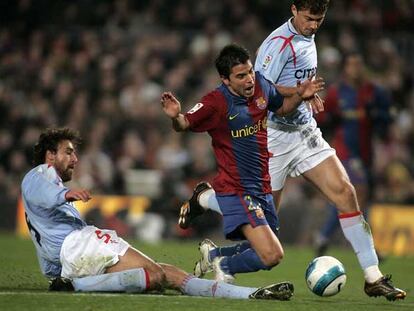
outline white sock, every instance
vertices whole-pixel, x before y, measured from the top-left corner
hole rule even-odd
[[[378,265],[373,265],[375,266],[371,266],[365,269],[364,270],[364,276],[365,280],[369,283],[373,283],[383,276],[380,270],[379,269]]]
[[[205,210],[209,209],[208,204],[208,202],[211,196],[215,196],[215,191],[212,189],[207,189],[207,190],[203,192],[199,195],[198,202]]]
[[[244,287],[238,286],[233,285],[222,282],[218,282],[214,280],[202,279],[197,278],[192,275],[188,275],[184,281],[181,287],[182,292],[187,295],[192,296],[215,297],[225,298],[242,299],[248,299],[250,294],[251,294],[257,290],[257,288]]]
[[[372,283],[379,279],[382,275],[378,267],[378,259],[375,251],[374,244],[370,228],[363,216],[359,211],[354,213],[344,214],[339,215],[340,223],[345,236],[352,246],[360,264],[360,265],[364,272],[364,277],[367,282]]]
[[[73,279],[72,281],[75,291],[94,292],[142,292],[149,287],[149,278],[147,273],[144,268],[139,268],[124,271],[104,274]]]
[[[221,210],[218,203],[215,195],[215,191],[213,189],[209,189],[200,194],[199,199],[199,203],[205,210],[209,209],[214,211],[220,214],[222,214]]]

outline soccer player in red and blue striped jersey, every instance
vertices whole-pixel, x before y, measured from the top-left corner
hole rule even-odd
[[[208,94],[187,113],[182,114],[180,103],[170,92],[163,93],[161,101],[164,111],[173,121],[173,126],[176,131],[190,130],[196,132],[208,132],[211,137],[218,168],[218,173],[212,184],[223,216],[225,238],[232,240],[248,240],[248,247],[233,256],[219,256],[212,262],[216,270],[216,279],[231,282],[234,274],[270,269],[281,261],[283,254],[283,249],[277,237],[278,221],[271,193],[270,179],[268,167],[267,132],[267,115],[269,110],[278,115],[287,115],[296,109],[303,99],[311,97],[318,91],[324,88],[322,78],[314,79],[310,78],[298,85],[297,92],[287,97],[281,96],[274,85],[258,72],[254,72],[248,51],[240,46],[233,44],[225,47],[220,53],[215,63],[222,82],[220,86]]]

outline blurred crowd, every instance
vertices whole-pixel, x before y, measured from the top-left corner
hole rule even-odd
[[[68,126],[79,130],[85,140],[79,149],[80,161],[73,183],[89,189],[96,194],[127,194],[127,172],[132,169],[155,170],[162,173],[161,195],[153,199],[151,210],[165,218],[169,224],[175,223],[177,207],[182,200],[190,196],[195,183],[203,179],[211,180],[216,170],[208,135],[176,135],[160,107],[160,94],[164,89],[176,93],[186,110],[195,104],[201,96],[220,83],[213,65],[214,56],[226,43],[237,42],[247,47],[253,55],[266,34],[290,18],[290,1],[254,0],[189,1],[147,0],[134,1],[122,0],[105,1],[99,0],[68,1],[18,0],[1,2],[0,14],[0,228],[13,229],[16,203],[22,177],[31,166],[31,148],[44,128],[52,126]],[[392,124],[388,136],[375,138],[375,155],[374,174],[377,185],[374,202],[413,203],[414,142],[414,93],[413,89],[414,55],[414,2],[407,0],[336,0],[331,3],[326,19],[316,37],[319,65],[318,72],[330,84],[337,80],[341,71],[341,58],[344,53],[357,49],[364,55],[370,78],[390,92],[392,99]],[[317,201],[317,194],[299,179],[288,184],[284,199],[285,204],[296,205]],[[201,223],[201,230],[217,227],[218,221],[214,216]]]

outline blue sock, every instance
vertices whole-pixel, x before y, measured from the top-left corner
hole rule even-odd
[[[220,265],[223,271],[232,275],[236,273],[242,273],[253,272],[261,270],[269,270],[273,267],[266,266],[261,260],[254,249],[250,248],[241,253],[231,256],[223,257],[220,263]]]
[[[209,252],[210,261],[212,261],[215,257],[230,256],[242,253],[243,252],[247,249],[251,248],[250,242],[246,241],[242,242],[234,245],[221,247],[218,247],[214,249]]]
[[[335,206],[336,205],[330,204],[328,205],[329,211],[328,217],[326,220],[322,228],[320,233],[322,237],[328,240],[340,226],[337,210]]]
[[[196,278],[192,275],[188,275],[181,287],[182,292],[187,295],[192,296],[217,297],[225,298],[229,298],[248,299],[250,294],[251,294],[257,290],[257,288],[254,288],[238,286],[233,285],[222,282],[218,282],[214,280],[202,279]]]
[[[150,285],[147,284],[148,276],[143,268],[138,268],[136,269],[127,270],[119,272],[109,273],[72,279],[72,281],[75,291],[94,292],[143,292]]]

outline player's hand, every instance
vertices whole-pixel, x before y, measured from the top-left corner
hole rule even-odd
[[[306,99],[308,106],[309,109],[313,111],[313,113],[317,114],[320,112],[324,111],[324,101],[316,92],[315,94],[312,98],[308,99]]]
[[[309,98],[312,98],[318,92],[323,90],[324,88],[325,83],[322,77],[317,77],[316,79],[314,75],[308,78],[308,79],[301,83],[299,80],[297,83],[297,92],[300,97],[305,100]]]
[[[77,190],[70,190],[65,194],[65,198],[68,202],[79,201],[87,202],[91,199],[91,195],[89,191],[84,189],[79,189]]]
[[[163,110],[166,114],[168,116],[171,118],[177,118],[179,114],[181,111],[181,105],[180,103],[174,95],[170,92],[164,92],[161,96],[161,104],[163,108]]]

